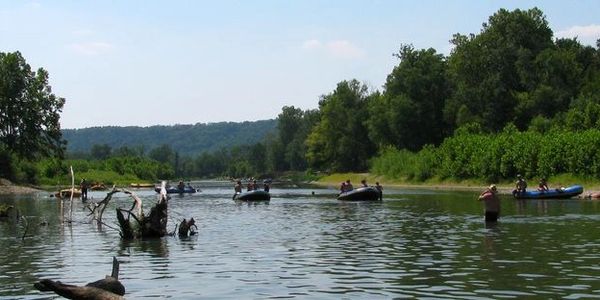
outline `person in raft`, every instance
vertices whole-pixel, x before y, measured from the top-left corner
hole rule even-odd
[[[480,201],[484,201],[485,209],[485,222],[495,222],[498,220],[500,212],[500,200],[497,194],[497,190],[496,185],[492,184],[483,192],[479,195],[478,200]]]
[[[547,182],[545,178],[541,178],[541,179],[538,185],[538,191],[543,192],[544,192],[549,190]]]
[[[343,180],[342,183],[340,185],[340,194],[346,192],[346,184]]]
[[[362,179],[361,181],[362,187],[368,187],[367,182],[366,184],[366,179]]]
[[[521,194],[526,192],[527,184],[524,178],[519,174],[517,174],[517,180],[515,184],[515,189],[513,192],[513,194]]]
[[[351,183],[349,179],[346,180],[346,186],[345,184],[346,188],[345,191],[352,191],[353,189],[353,185]]]

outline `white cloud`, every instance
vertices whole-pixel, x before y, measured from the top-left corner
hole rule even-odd
[[[110,52],[114,49],[114,46],[111,44],[103,42],[90,42],[86,43],[78,43],[69,45],[71,49],[78,54],[90,56],[94,56]]]
[[[591,25],[579,26],[579,25],[568,28],[557,32],[556,36],[560,38],[572,38],[577,37],[582,43],[595,45],[596,40],[600,38],[600,25],[592,24]]]
[[[365,52],[361,49],[349,41],[345,40],[335,40],[324,43],[315,39],[311,39],[313,40],[308,40],[303,43],[302,48],[306,50],[313,51],[317,51],[325,53],[333,57],[347,59],[352,59],[361,58],[365,56]]]
[[[302,48],[305,49],[309,50],[318,49],[322,48],[322,44],[319,40],[311,39],[313,40],[308,40],[303,43]]]
[[[326,47],[330,54],[336,57],[343,58],[353,59],[354,58],[360,58],[364,56],[364,51],[346,40],[338,40],[332,41],[327,43]]]

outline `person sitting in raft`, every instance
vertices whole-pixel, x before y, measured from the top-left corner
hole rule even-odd
[[[346,192],[346,183],[344,182],[343,181],[340,185],[340,194]]]
[[[362,187],[368,187],[367,182],[366,184],[366,179],[362,179],[361,181]]]
[[[379,199],[381,202],[382,198],[383,188],[378,181],[377,183],[376,181],[375,187],[379,192]]]
[[[516,185],[516,189],[513,192],[513,194],[518,193],[516,194],[521,194],[526,192],[527,184],[523,177],[519,174],[517,174],[517,180],[515,184]]]
[[[346,182],[345,187],[346,185],[346,189],[344,190],[348,191],[352,191],[353,189],[353,185],[351,183],[349,179],[347,179]]]
[[[546,179],[545,178],[541,178],[541,179],[538,186],[538,191],[543,192],[547,191],[549,190]]]
[[[185,187],[185,185],[183,181],[181,180],[180,180],[177,186],[177,187],[179,190],[183,190]]]
[[[247,186],[247,191],[251,191],[254,190],[254,183],[253,185],[252,181],[248,181]]]
[[[484,209],[485,217],[485,222],[495,222],[498,220],[500,212],[500,200],[497,194],[497,190],[496,185],[492,184],[484,191],[479,195],[478,200],[480,201],[484,201],[485,211]]]
[[[265,192],[269,192],[270,190],[270,188],[269,181],[264,181],[263,184],[263,188]]]

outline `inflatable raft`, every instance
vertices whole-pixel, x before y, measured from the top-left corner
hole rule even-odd
[[[269,201],[271,197],[269,192],[268,192],[261,190],[255,190],[251,191],[239,193],[236,193],[233,198],[233,200],[244,201]]]
[[[580,185],[573,185],[575,186],[570,186],[566,188],[551,189],[547,191],[541,191],[535,190],[527,191],[523,193],[518,193],[515,191],[513,191],[513,196],[517,199],[565,199],[574,197],[580,195],[583,191],[583,187]]]
[[[340,200],[363,201],[376,200],[380,200],[380,192],[376,188],[372,187],[360,187],[349,191],[345,192],[338,195],[337,199]]]

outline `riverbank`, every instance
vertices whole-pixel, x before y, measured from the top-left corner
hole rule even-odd
[[[442,190],[468,191],[481,192],[491,184],[482,181],[470,180],[459,181],[441,180],[430,180],[423,182],[412,182],[386,178],[383,176],[378,176],[367,173],[336,173],[321,177],[317,180],[310,183],[325,186],[338,188],[342,181],[351,180],[354,186],[358,186],[361,180],[365,179],[369,185],[374,185],[377,181],[384,187]],[[600,182],[596,181],[585,180],[564,176],[558,176],[549,178],[550,187],[567,186],[578,184],[584,186],[584,193],[580,196],[583,197],[592,194],[600,194]],[[500,194],[511,195],[514,188],[514,182],[497,182],[496,185]],[[531,180],[529,184],[529,188],[537,188],[537,183]]]
[[[42,190],[31,187],[25,186],[16,185],[11,182],[11,181],[1,178],[0,179],[0,195],[17,194],[30,194],[35,193],[42,192]]]

